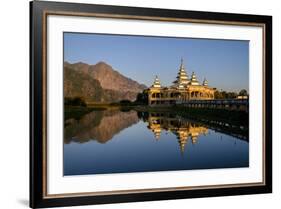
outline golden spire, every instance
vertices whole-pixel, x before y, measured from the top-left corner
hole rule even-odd
[[[181,62],[178,74],[175,81],[172,83],[176,84],[177,88],[181,88],[179,89],[186,87],[184,86],[188,85],[189,81],[188,76],[185,70],[185,68],[183,62],[183,58],[181,58]]]
[[[190,85],[199,85],[199,83],[196,76],[194,72],[192,72],[191,81],[190,80]]]
[[[205,77],[202,85],[204,86],[208,86],[208,82]]]
[[[181,58],[181,62],[180,69],[184,69],[183,60],[183,58]]]
[[[159,79],[157,75],[156,74],[154,82],[152,86],[152,87],[157,88],[161,88],[161,84]]]

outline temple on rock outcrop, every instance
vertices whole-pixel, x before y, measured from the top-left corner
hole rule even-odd
[[[151,87],[147,89],[148,95],[148,104],[152,106],[157,105],[163,105],[182,104],[191,100],[209,100],[214,99],[214,95],[215,89],[208,86],[208,82],[205,78],[202,84],[200,84],[194,72],[193,71],[190,79],[187,74],[183,63],[183,59],[182,58],[178,74],[175,81],[174,81],[172,86],[166,87],[161,86],[160,80],[156,75],[154,82]]]

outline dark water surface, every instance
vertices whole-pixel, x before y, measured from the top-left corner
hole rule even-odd
[[[224,129],[196,122],[177,115],[173,115],[165,113],[142,113],[131,110],[132,111],[122,112],[117,110],[107,111],[94,111],[83,116],[79,119],[68,119],[65,121],[64,142],[64,175],[102,174],[109,173],[137,172],[200,169],[249,167],[249,150],[248,137]],[[223,124],[223,126],[229,126],[229,124]]]

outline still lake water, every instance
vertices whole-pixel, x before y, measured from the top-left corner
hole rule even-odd
[[[176,115],[172,115],[164,113],[142,113],[131,110],[126,112],[114,110],[110,111],[94,111],[83,116],[79,119],[69,119],[65,121],[64,140],[64,175],[104,174],[113,173],[159,171],[199,169],[249,167],[249,148],[248,137],[242,135],[231,133],[228,128],[227,134],[223,129],[211,127],[205,124],[199,123]]]

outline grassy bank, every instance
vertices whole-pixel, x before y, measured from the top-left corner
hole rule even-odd
[[[118,110],[125,111],[135,109],[135,107],[138,106],[133,103],[129,104],[112,103],[89,103],[88,102],[87,107],[91,109],[102,110]]]
[[[105,109],[107,108],[97,107],[99,108],[92,107],[76,106],[64,106],[64,120],[66,120],[72,118],[78,120],[84,115],[88,113],[96,110],[97,111],[107,110]]]
[[[77,106],[65,105],[64,108],[64,120],[70,119],[71,118],[79,120],[82,116],[90,112],[95,111],[113,110],[128,111],[135,109],[135,106],[131,105],[127,105],[109,104],[104,104],[98,103],[100,104],[92,104],[85,106]]]

